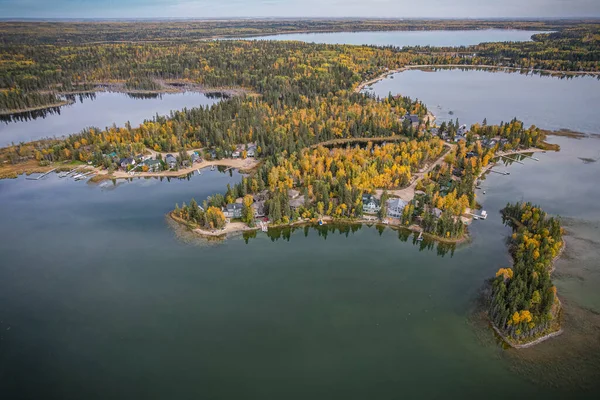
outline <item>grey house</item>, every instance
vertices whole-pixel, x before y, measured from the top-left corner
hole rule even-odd
[[[242,213],[243,205],[239,203],[232,203],[226,205],[223,210],[223,214],[224,214],[226,218],[240,218],[242,217]]]
[[[170,169],[175,168],[177,164],[176,157],[171,154],[167,154],[165,158],[165,162],[168,166]]]
[[[406,202],[399,198],[392,198],[387,201],[387,216],[393,218],[401,218],[405,207],[407,204]]]

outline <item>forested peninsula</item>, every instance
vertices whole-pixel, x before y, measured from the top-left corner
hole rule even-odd
[[[285,28],[282,22],[210,22],[197,23],[76,24],[62,23],[0,23],[1,40],[0,59],[0,113],[56,105],[64,95],[117,87],[124,91],[149,92],[188,86],[195,90],[236,92],[214,105],[176,111],[149,119],[137,126],[90,128],[72,136],[16,144],[0,149],[0,177],[14,177],[25,172],[84,167],[103,178],[139,176],[173,176],[202,167],[220,165],[251,170],[240,183],[206,199],[185,199],[169,215],[201,234],[219,235],[232,226],[242,230],[303,223],[372,222],[410,229],[436,240],[457,242],[465,240],[469,221],[480,216],[474,190],[477,182],[498,157],[559,148],[545,142],[546,133],[535,126],[526,127],[516,119],[492,126],[485,121],[468,127],[457,121],[436,125],[432,114],[421,101],[402,96],[374,97],[360,91],[361,84],[394,70],[417,65],[510,67],[550,71],[598,73],[600,69],[600,25],[586,22],[521,22],[441,21],[424,23],[422,28],[473,29],[505,26],[520,29],[548,29],[556,32],[536,35],[531,42],[506,42],[454,48],[413,47],[403,48],[241,40],[207,41],[207,31],[219,35],[251,35],[287,31],[413,29],[411,22],[342,21],[294,23]],[[514,266],[500,271],[495,281],[490,317],[501,334],[516,343],[528,342],[555,329],[560,309],[548,277],[542,272],[560,239],[558,222],[541,215],[538,207],[506,207],[504,214],[520,224],[513,238]]]

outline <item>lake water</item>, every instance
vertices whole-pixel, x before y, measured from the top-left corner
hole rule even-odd
[[[382,98],[390,93],[408,96],[422,100],[436,116],[438,123],[458,118],[460,122],[469,125],[487,118],[488,124],[496,124],[516,117],[526,123],[553,130],[567,128],[581,132],[600,134],[600,115],[597,111],[600,107],[600,81],[595,77],[588,76],[571,78],[561,78],[528,74],[474,70],[443,69],[435,72],[419,70],[409,70],[394,74],[372,85],[372,90],[365,90]]]
[[[143,179],[99,186],[57,177],[56,173],[38,181],[19,179],[0,181],[0,387],[3,399],[205,398],[312,398],[343,399],[388,398],[595,398],[600,388],[600,345],[597,334],[600,329],[600,193],[600,140],[594,137],[579,140],[552,137],[562,152],[537,154],[539,160],[499,168],[511,171],[511,176],[489,175],[477,195],[490,217],[470,226],[473,242],[452,250],[416,244],[405,233],[371,227],[304,229],[256,234],[256,238],[233,238],[224,242],[206,242],[171,225],[164,215],[179,202],[202,199],[242,179],[237,172],[206,171],[189,179]],[[566,248],[553,277],[565,308],[564,335],[527,350],[503,350],[481,315],[477,300],[484,281],[511,262],[504,241],[511,231],[502,225],[498,211],[509,201],[528,200],[541,204],[548,212],[561,215],[567,231]],[[586,111],[584,120],[575,108],[598,108],[590,90],[597,82],[486,73],[491,81],[509,75],[514,99],[530,96],[535,79],[546,79],[531,117],[538,126],[570,128],[594,133],[599,118]],[[399,92],[424,99],[435,114],[438,103],[465,121],[511,119],[515,110],[509,97],[493,99],[492,94],[508,83],[501,81],[487,87],[484,80],[464,94],[447,95],[435,80],[438,73],[425,73],[414,93]],[[558,118],[553,103],[565,95],[573,103],[577,92],[587,100],[572,104],[565,102]],[[460,105],[473,96],[477,114]],[[423,94],[436,91],[441,96],[428,101]],[[155,112],[143,111],[142,120]],[[129,110],[121,115],[133,121]]]
[[[483,185],[488,194],[478,197],[491,217],[472,225],[473,242],[440,256],[435,248],[423,249],[394,230],[369,228],[328,233],[308,228],[282,233],[278,240],[260,232],[252,239],[234,238],[222,243],[209,243],[173,229],[164,216],[176,204],[194,197],[199,200],[239,180],[241,175],[206,171],[188,180],[135,180],[104,188],[51,175],[39,181],[20,179],[0,181],[0,258],[0,385],[6,398],[57,398],[64,399],[125,397],[162,398],[393,398],[402,392],[407,398],[474,397],[504,398],[508,396],[556,398],[590,395],[600,381],[600,351],[595,333],[600,326],[596,312],[600,312],[599,277],[600,186],[580,184],[594,181],[600,173],[600,162],[585,163],[577,157],[594,158],[600,140],[556,138],[563,152],[539,154],[540,161],[510,166],[511,176],[490,175]],[[563,336],[526,351],[503,350],[474,309],[480,287],[497,269],[510,263],[504,240],[509,233],[497,212],[508,202],[523,198],[541,203],[550,212],[563,215],[568,225],[567,250],[555,278],[568,315]]]
[[[363,45],[388,46],[402,47],[407,46],[465,46],[478,44],[484,42],[525,41],[530,41],[532,35],[545,32],[520,30],[490,29],[486,30],[465,30],[449,31],[441,30],[419,31],[390,31],[356,32],[312,33],[301,33],[260,36],[245,39],[260,40],[276,40],[280,41],[289,40],[313,43]]]
[[[16,118],[12,117],[12,121],[0,120],[0,146],[6,146],[13,142],[29,141],[48,137],[61,136],[79,132],[88,127],[104,128],[113,125],[122,126],[128,121],[134,126],[156,115],[168,115],[173,110],[211,105],[220,100],[216,97],[195,92],[159,94],[154,97],[147,96],[143,98],[122,93],[106,92],[98,92],[91,98],[87,97],[76,97],[74,104],[58,108],[32,113],[24,113]]]

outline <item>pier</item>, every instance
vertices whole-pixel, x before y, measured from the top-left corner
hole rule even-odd
[[[53,172],[58,168],[55,168],[42,174],[37,177],[28,177],[25,179],[32,180],[37,180],[41,179],[46,176],[52,172]]]
[[[524,163],[516,159],[511,158],[507,156],[502,155],[499,157],[507,159],[514,162],[524,165]]]
[[[510,173],[505,171],[498,171],[491,169],[490,169],[487,171],[492,172],[503,175],[510,175]]]

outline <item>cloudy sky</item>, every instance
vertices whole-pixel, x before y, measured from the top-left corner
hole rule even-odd
[[[429,17],[433,18],[530,17],[600,17],[600,0],[0,0],[0,17],[59,18],[146,18],[169,17],[204,18],[235,17],[368,17],[407,18]]]

